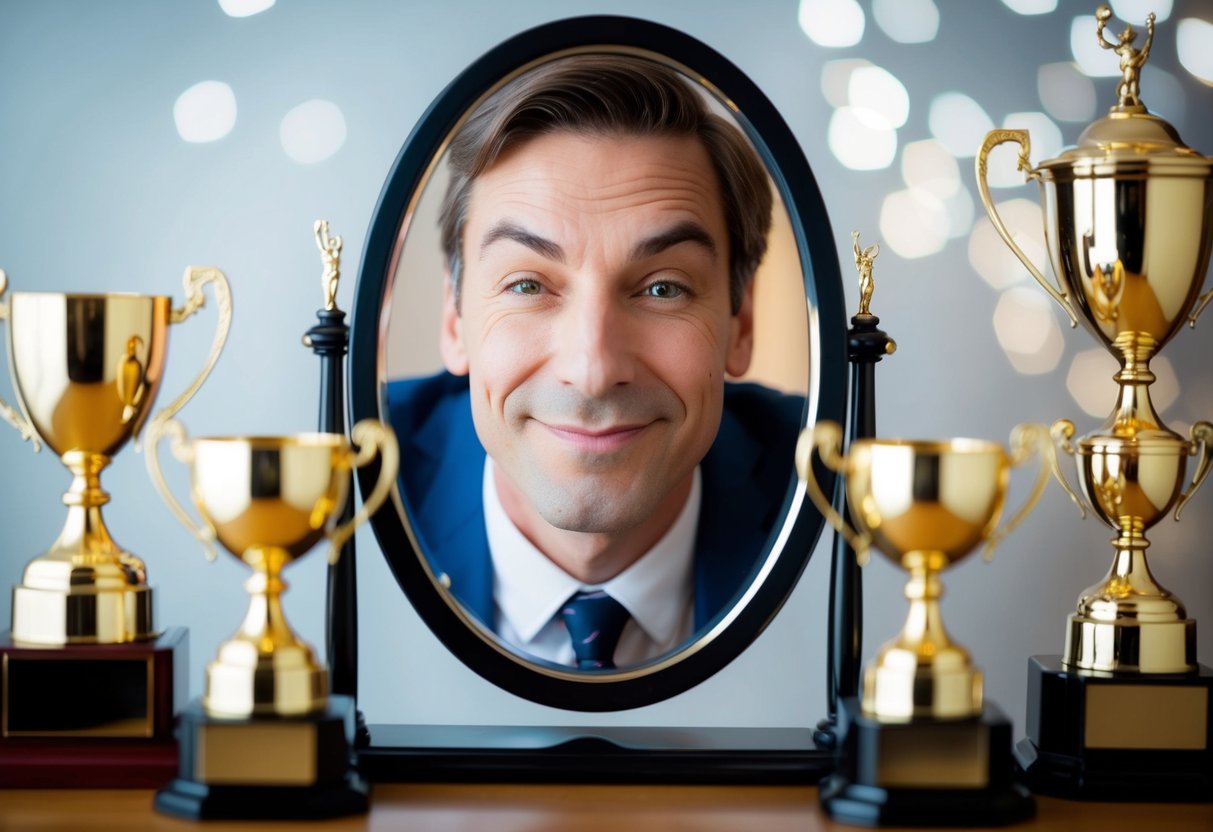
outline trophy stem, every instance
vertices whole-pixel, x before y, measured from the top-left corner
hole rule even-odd
[[[939,552],[910,552],[901,561],[912,575],[904,590],[910,606],[905,625],[897,637],[883,646],[864,674],[862,712],[879,720],[898,721],[924,717],[948,719],[968,718],[980,714],[982,709],[982,674],[972,666],[968,651],[951,640],[944,626],[939,600],[944,594],[939,571],[949,560]]]
[[[287,621],[281,603],[281,595],[288,586],[280,577],[281,568],[292,559],[286,550],[274,547],[253,547],[242,558],[254,566],[255,572],[244,586],[250,594],[250,605],[241,628],[234,637],[220,646],[217,657],[207,668],[207,688],[203,705],[211,715],[239,717],[258,715],[301,716],[323,710],[327,703],[327,674],[309,646],[298,638]]]
[[[100,509],[111,497],[100,485],[99,474],[110,463],[110,456],[84,451],[70,451],[62,455],[63,464],[73,473],[73,482],[61,499],[68,509],[64,527],[50,549],[27,565],[21,585],[14,588],[13,617],[13,640],[32,644],[111,644],[154,639],[152,592],[147,583],[145,564],[116,544],[106,527]]]

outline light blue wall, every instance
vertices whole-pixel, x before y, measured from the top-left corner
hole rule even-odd
[[[181,416],[194,433],[289,432],[315,427],[317,363],[298,341],[319,304],[319,265],[310,223],[325,216],[346,239],[344,272],[354,276],[378,192],[402,141],[429,102],[462,67],[507,36],[544,21],[581,13],[608,12],[646,17],[681,29],[719,50],[751,76],[781,110],[813,166],[828,204],[853,308],[849,230],[877,240],[884,195],[904,187],[898,167],[858,173],[839,165],[826,142],[832,108],[821,93],[821,69],[830,60],[859,56],[886,68],[905,83],[912,105],[898,143],[929,138],[928,104],[940,91],[959,90],[978,100],[997,123],[1010,112],[1038,110],[1037,66],[1070,59],[1070,19],[1093,12],[1094,2],[1068,2],[1044,17],[1021,17],[999,2],[945,3],[938,39],[918,46],[895,43],[871,19],[859,44],[836,50],[813,45],[798,26],[795,0],[743,3],[708,0],[421,2],[286,0],[254,18],[230,19],[213,0],[7,0],[0,9],[0,260],[13,289],[124,291],[181,295],[180,276],[186,264],[215,263],[232,281],[237,314],[228,347],[211,379]],[[825,546],[811,564],[782,614],[750,650],[714,679],[673,701],[634,713],[583,717],[546,710],[500,693],[448,656],[411,611],[364,533],[361,548],[364,706],[371,721],[812,725],[824,711]],[[876,312],[901,349],[878,369],[880,433],[913,436],[975,435],[1003,440],[1016,422],[1072,416],[1084,432],[1100,421],[1083,415],[1065,388],[1072,356],[1094,347],[1086,332],[1064,329],[1064,355],[1054,371],[1033,377],[1015,373],[995,337],[991,319],[1000,294],[978,278],[968,259],[967,234],[929,258],[903,259],[887,244],[877,264]],[[1029,654],[1061,652],[1064,618],[1079,592],[1107,570],[1109,530],[1079,519],[1056,485],[990,566],[968,561],[946,577],[945,620],[986,671],[987,693],[1022,725],[1026,660]],[[190,627],[193,693],[200,692],[203,665],[242,617],[244,568],[230,557],[212,565],[158,502],[139,455],[127,448],[103,480],[116,497],[105,513],[116,537],[146,559],[158,594],[159,622]],[[0,433],[0,587],[16,584],[24,563],[53,539],[63,515],[57,496],[69,484],[65,470],[47,453],[35,456],[11,431]],[[1213,499],[1206,488],[1178,525],[1166,521],[1151,535],[1154,570],[1201,623],[1200,657],[1213,665]],[[1213,92],[1177,64],[1174,27],[1181,17],[1213,18],[1208,2],[1180,2],[1160,30],[1152,61],[1172,76],[1169,117],[1191,146],[1213,153]],[[289,109],[312,97],[333,101],[343,111],[349,137],[334,156],[309,166],[288,159],[279,141],[279,123]],[[212,144],[186,144],[174,130],[173,102],[187,87],[206,79],[224,80],[235,92],[239,112],[233,132]],[[1163,418],[1184,423],[1213,416],[1207,321],[1166,348],[1183,390]],[[903,573],[880,561],[866,571],[867,655],[901,625]],[[316,555],[289,570],[288,612],[297,627],[314,645],[322,643],[323,563]],[[181,390],[205,355],[211,311],[174,330],[165,393]],[[1096,81],[1100,112],[1111,102],[1113,81]],[[970,159],[961,159],[961,180],[975,202]],[[354,289],[348,279],[341,287],[340,304],[350,307]],[[1062,123],[1066,143],[1075,141],[1081,125]],[[0,621],[9,618],[10,598],[0,592]]]

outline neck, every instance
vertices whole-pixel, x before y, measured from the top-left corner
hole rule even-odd
[[[623,572],[657,544],[673,525],[684,507],[690,494],[693,477],[693,471],[662,500],[655,511],[639,524],[622,529],[599,533],[571,531],[553,526],[543,519],[499,466],[493,466],[494,482],[503,508],[508,518],[535,547],[565,572],[585,584],[593,585],[605,583]]]

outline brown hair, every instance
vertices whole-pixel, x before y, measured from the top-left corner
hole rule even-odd
[[[451,177],[441,210],[441,234],[458,309],[462,261],[462,237],[472,183],[506,151],[540,135],[560,131],[651,136],[696,136],[704,144],[719,180],[729,244],[730,299],[733,313],[739,310],[744,293],[765,253],[773,200],[765,169],[751,145],[733,124],[710,111],[698,94],[677,72],[665,66],[637,57],[618,55],[579,55],[552,61],[512,79],[483,102],[455,135],[448,150]]]

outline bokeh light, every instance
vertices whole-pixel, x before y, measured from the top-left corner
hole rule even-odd
[[[851,75],[858,69],[873,66],[869,61],[862,59],[842,59],[827,62],[822,66],[821,86],[824,97],[831,106],[837,108],[846,106],[850,103],[849,96]]]
[[[1150,361],[1150,369],[1156,376],[1156,380],[1150,387],[1151,400],[1157,412],[1161,414],[1167,410],[1178,400],[1181,390],[1177,375],[1169,359],[1164,355],[1157,355]]]
[[[1002,0],[1005,6],[1013,11],[1022,15],[1037,15],[1050,13],[1056,9],[1057,4],[1057,0]]]
[[[828,129],[828,144],[837,159],[845,166],[853,170],[875,170],[887,168],[895,159],[897,147],[896,131],[890,127],[874,125],[871,118],[862,118],[852,107],[842,107],[834,111]]]
[[[947,235],[950,239],[963,237],[967,236],[973,227],[975,207],[975,201],[966,187],[960,187],[952,194],[943,199],[943,203],[948,219],[948,226]]]
[[[1185,70],[1204,83],[1213,85],[1213,23],[1195,18],[1188,18],[1180,21],[1177,28],[1177,49],[1179,61]]]
[[[936,96],[931,102],[928,118],[930,132],[939,141],[957,158],[967,158],[975,156],[987,132],[993,128],[993,123],[980,104],[967,95],[957,92],[947,92]]]
[[[1095,35],[1097,22],[1093,13],[1074,18],[1071,24],[1070,39],[1071,51],[1080,70],[1089,76],[1096,77],[1120,76],[1119,59],[1115,53],[1100,46]],[[1105,39],[1115,44],[1117,35],[1121,29],[1113,30],[1113,22],[1109,21],[1108,26],[1105,30]],[[1136,42],[1139,47],[1143,41],[1144,35],[1139,34]]]
[[[1031,275],[998,234],[988,217],[982,217],[975,224],[969,241],[968,254],[970,264],[991,287],[1000,290],[1029,279]],[[1043,215],[1037,202],[1022,198],[996,203],[996,210],[1016,242],[1026,255],[1047,278],[1051,279],[1044,242]]]
[[[288,112],[280,124],[280,140],[286,154],[295,161],[304,164],[312,164],[328,158],[337,152],[345,142],[347,131],[343,114],[336,104],[322,99],[312,99],[297,106]]]
[[[1111,413],[1116,401],[1118,385],[1111,379],[1119,369],[1119,364],[1112,354],[1101,347],[1078,352],[1072,359],[1066,382],[1067,389],[1076,404],[1089,416],[1103,419]]]
[[[1044,109],[1054,118],[1062,121],[1086,123],[1094,118],[1096,110],[1096,93],[1094,83],[1071,62],[1045,64],[1039,68],[1037,82],[1039,96]]]
[[[909,188],[922,188],[941,200],[956,193],[960,186],[960,169],[955,157],[939,141],[931,139],[907,143],[902,152],[901,171],[904,182]]]
[[[882,240],[896,253],[906,259],[922,258],[941,251],[947,242],[949,221],[946,209],[942,201],[922,189],[908,189],[891,193],[885,197],[881,207],[879,226]]]
[[[275,0],[218,0],[220,8],[229,16],[239,18],[255,15],[268,9],[274,5]]]
[[[1003,128],[1028,130],[1029,136],[1031,161],[1033,165],[1056,157],[1062,152],[1063,140],[1061,129],[1043,113],[1033,112],[1011,113],[1004,119]],[[991,188],[1017,187],[1025,184],[1025,174],[1017,168],[1019,145],[1013,142],[1006,142],[996,147],[988,156],[987,181]]]
[[[1144,34],[1146,18],[1152,11],[1156,16],[1157,22],[1167,20],[1172,11],[1173,4],[1172,0],[1110,0],[1109,4],[1116,19],[1131,23]]]
[[[175,126],[180,137],[187,142],[200,143],[216,141],[230,133],[235,124],[237,112],[236,98],[231,87],[223,81],[207,80],[191,86],[177,98],[173,110]]]
[[[798,13],[798,21],[801,28],[812,41],[820,46],[840,48],[856,45],[862,39],[865,28],[865,15],[860,5],[854,0],[801,0]]]
[[[995,308],[993,319],[995,334],[1009,361],[1017,372],[1027,375],[1036,375],[1051,372],[1059,363],[1064,351],[1064,341],[1055,315],[1049,306],[1051,302],[1043,292],[1027,287],[1016,287],[1003,292]]]
[[[879,26],[889,38],[897,42],[909,44],[929,42],[937,36],[940,19],[939,11],[933,0],[873,0],[872,5],[873,16]]]
[[[857,117],[875,127],[899,127],[905,124],[909,113],[910,101],[905,86],[894,76],[886,70],[877,66],[857,67],[850,75],[848,86],[848,103]]]

